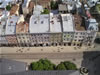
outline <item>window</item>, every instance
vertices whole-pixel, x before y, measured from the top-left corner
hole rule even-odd
[[[21,37],[18,38],[21,39]]]
[[[77,36],[74,37],[77,38]]]
[[[75,34],[78,35],[78,33]]]
[[[35,21],[34,24],[37,24],[37,21]]]
[[[25,39],[25,37],[22,38]]]
[[[73,40],[76,41],[78,40]]]

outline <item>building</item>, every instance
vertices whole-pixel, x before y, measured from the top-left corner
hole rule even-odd
[[[49,30],[49,15],[32,15],[30,19],[29,32],[31,35],[31,41],[32,43],[30,44],[34,45],[41,44],[42,46],[42,43],[48,43],[49,41],[49,36],[48,38],[49,34],[48,36]]]
[[[7,75],[16,75],[14,74],[19,75],[80,75],[79,71],[75,70],[66,70],[64,71],[27,71],[16,73],[4,74]]]
[[[81,4],[79,0],[62,0],[62,4],[59,5],[59,14],[52,14],[54,13],[46,14],[41,14],[42,11],[43,13],[43,9],[48,7],[49,6],[43,4],[45,3],[49,5],[49,0],[31,0],[33,1],[28,0],[24,0],[23,5],[22,3],[23,15],[19,13],[19,4],[13,4],[11,9],[10,11],[6,11],[5,8],[0,9],[0,45],[18,46],[55,46],[62,45],[67,46],[65,45],[72,46],[84,46],[82,45],[92,46],[94,42],[96,35],[96,34],[98,30],[98,24],[94,18],[91,15],[87,9],[87,6],[86,9],[84,11],[85,16],[81,16],[79,12],[73,14],[69,12],[78,11],[80,10]],[[41,2],[41,4],[38,3]],[[84,6],[85,8],[85,5]]]
[[[65,44],[70,45],[71,45],[71,43],[73,39],[75,31],[75,27],[73,26],[75,26],[73,20],[74,19],[73,15],[69,14],[61,14],[62,21],[63,33],[63,37],[62,35],[63,39],[62,37],[64,45],[67,45]]]
[[[9,74],[21,72],[26,71],[27,65],[26,63],[17,61],[11,60],[0,58],[0,75]]]
[[[63,14],[68,12],[67,5],[65,4],[59,4],[58,9],[59,9],[59,13],[63,13]]]
[[[35,4],[35,5],[39,4],[40,5],[44,7],[42,8],[48,8],[49,10],[50,6],[50,1],[52,0],[32,0]]]
[[[8,43],[5,37],[6,24],[8,15],[9,15],[9,12],[5,11],[2,7],[2,9],[0,9],[0,44],[1,46],[4,45]]]
[[[10,11],[10,16],[14,15],[16,15],[14,14],[19,15],[19,4],[15,4],[17,5],[13,5]]]
[[[17,45],[16,30],[16,25],[18,21],[19,17],[15,15],[8,17],[8,20],[7,21],[5,33],[7,41],[8,41],[8,45]]]
[[[88,0],[87,3],[90,8],[96,5],[96,3],[100,0]]]
[[[49,30],[50,36],[50,45],[57,46],[57,45],[61,45],[62,43],[62,33],[61,22],[60,15],[53,15],[51,12],[50,14],[50,32]]]
[[[88,24],[87,25],[87,20],[81,16],[77,14],[75,15],[74,16],[75,28],[75,30],[76,28],[74,37],[73,41],[73,45],[82,46],[82,45],[91,46],[93,45],[94,39],[96,36],[96,34],[98,30],[89,30],[88,28],[90,24],[91,27],[90,23]],[[93,29],[97,29],[96,28],[98,29],[96,19],[95,22],[92,22],[93,26]],[[88,18],[88,22],[91,22],[89,20]],[[85,21],[86,21],[86,22],[85,23]]]
[[[18,22],[17,21],[16,28],[16,35],[19,47],[20,46],[22,45],[23,46],[29,45],[30,44],[30,40],[28,32],[29,32],[29,24],[28,23],[24,21],[24,19],[23,15],[21,15]]]
[[[26,15],[30,12],[29,11],[28,7],[31,0],[24,0],[24,3],[22,5],[23,15],[27,16]]]

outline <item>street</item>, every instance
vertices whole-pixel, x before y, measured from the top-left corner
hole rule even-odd
[[[11,54],[1,54],[2,58],[13,59],[38,59],[42,58],[55,59],[74,59],[72,58],[77,59],[81,59],[83,57],[83,53],[75,52],[73,53],[25,53],[13,54],[15,53]]]
[[[8,48],[3,48],[2,52],[0,55],[2,58],[11,59],[19,61],[25,62],[29,65],[31,62],[36,61],[37,61],[42,58],[46,58],[50,60],[52,60],[50,61],[56,64],[58,64],[62,61],[70,61],[76,64],[78,68],[82,67],[86,67],[89,71],[89,75],[99,75],[100,73],[100,64],[99,66],[100,58],[100,52],[99,48],[100,49],[99,45],[95,45],[97,46],[94,48],[90,48],[89,51],[82,51],[78,50],[72,51],[74,50],[70,51],[67,49],[69,48],[66,48],[60,49],[64,51],[57,52],[59,51],[55,49],[57,48],[53,48],[53,49],[52,51],[52,48],[50,52],[50,48],[48,53],[47,50],[48,48],[44,49],[42,52],[38,52],[42,49],[40,47],[39,51],[37,47],[36,51],[35,48],[30,49],[30,52],[25,52],[19,53],[21,52],[16,52],[17,48],[14,52],[12,48],[11,49],[11,53],[8,52],[8,53],[3,50]],[[68,51],[67,53],[66,49],[68,50]],[[21,48],[20,48],[20,49],[25,50]],[[53,50],[54,50],[56,51],[54,52]],[[69,49],[71,50],[70,47]],[[17,49],[19,50],[19,48]],[[27,51],[27,48],[26,49]]]

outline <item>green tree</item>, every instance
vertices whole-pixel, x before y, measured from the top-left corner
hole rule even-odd
[[[51,12],[47,9],[43,9],[45,10],[40,14],[49,14]]]
[[[58,70],[77,70],[77,68],[75,64],[71,62],[67,61],[63,62],[62,62],[59,64],[58,65],[56,68]]]
[[[7,5],[6,8],[6,10],[10,11],[11,10],[11,6],[9,5]]]
[[[31,65],[31,69],[33,70],[37,70],[38,66],[38,63],[34,62],[32,62]]]
[[[54,9],[58,9],[58,2],[51,1],[51,5],[50,3],[51,9],[56,10]]]
[[[66,69],[65,65],[61,62],[62,63],[58,64],[56,69],[59,70],[66,70]]]
[[[31,65],[30,65],[32,70],[55,70],[55,66],[56,68],[55,64],[51,63],[49,60],[45,59],[40,59],[40,60],[36,62],[32,62]]]
[[[77,68],[75,64],[69,61],[64,61],[66,62],[63,62],[67,70],[77,70]]]
[[[38,66],[36,70],[43,70],[43,65],[41,61],[37,62],[38,64]]]

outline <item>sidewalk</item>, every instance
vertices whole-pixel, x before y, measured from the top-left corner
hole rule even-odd
[[[55,53],[64,52],[62,53],[71,52],[78,52],[89,51],[91,50],[87,50],[87,47],[82,47],[80,48],[72,46],[59,46],[55,47],[51,46],[53,47],[0,47],[0,54],[11,53]]]

